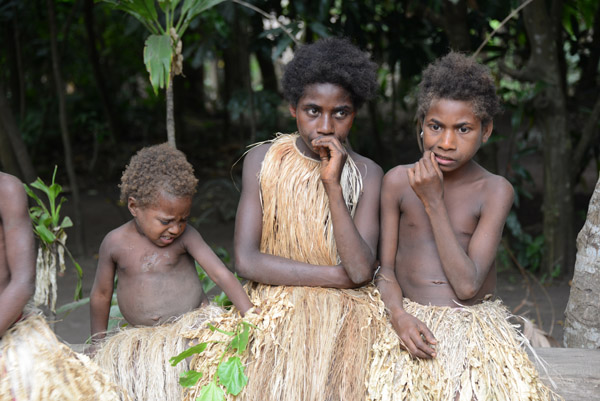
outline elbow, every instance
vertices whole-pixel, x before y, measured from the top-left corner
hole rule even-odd
[[[479,289],[476,285],[472,284],[467,284],[469,285],[464,285],[457,289],[455,291],[457,297],[460,301],[464,301],[469,300],[476,296],[477,292],[478,294]]]
[[[347,273],[349,278],[352,282],[358,286],[364,285],[369,282],[373,279],[373,274],[375,267],[375,261],[370,262],[372,263],[366,262],[362,264],[355,269],[353,269]]]
[[[252,274],[252,270],[251,266],[252,264],[251,259],[248,255],[244,254],[236,253],[235,258],[235,272],[241,277],[245,279],[251,280],[253,279]]]

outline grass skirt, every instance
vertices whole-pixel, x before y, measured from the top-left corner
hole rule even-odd
[[[129,400],[128,396],[120,391],[99,368],[87,356],[75,352],[59,341],[40,313],[33,313],[12,326],[4,335],[0,341],[0,400],[26,400],[63,401],[76,400],[80,401],[97,400],[104,401]]]
[[[367,368],[373,344],[378,340],[378,333],[385,329],[386,312],[375,288],[370,286],[355,290],[342,290],[306,287],[273,286],[251,283],[247,287],[250,298],[263,312],[259,315],[249,314],[243,319],[257,326],[251,334],[248,350],[242,359],[248,378],[248,384],[237,397],[226,395],[228,400],[276,401],[287,400],[316,401],[321,400],[364,400],[366,396]],[[192,361],[191,367],[204,374],[198,385],[185,393],[185,400],[193,401],[200,393],[201,387],[212,379],[224,347],[221,343],[211,343],[206,350]],[[227,340],[225,335],[207,330],[196,330],[188,334],[194,343]],[[239,320],[237,312],[231,312],[218,318],[214,323],[218,328],[232,331]]]
[[[369,400],[395,401],[401,400],[547,400],[561,398],[542,383],[533,364],[529,359],[525,349],[529,344],[519,331],[509,323],[510,314],[500,301],[486,302],[472,306],[455,308],[447,307],[426,306],[404,299],[404,309],[425,323],[437,339],[437,358],[429,360],[412,358],[409,353],[400,349],[398,336],[386,335],[387,341],[379,343],[374,351],[368,386]],[[394,329],[388,324],[388,332]]]
[[[152,400],[169,401],[182,400],[182,389],[178,382],[179,376],[181,372],[188,370],[187,363],[183,362],[174,367],[170,365],[169,359],[177,355],[188,348],[188,341],[180,334],[186,331],[202,327],[205,321],[223,313],[223,309],[213,304],[211,304],[183,315],[174,322],[152,327],[136,327],[122,329],[109,336],[99,344],[99,348],[94,357],[94,361],[105,371],[109,374],[112,380],[127,390],[133,400]]]

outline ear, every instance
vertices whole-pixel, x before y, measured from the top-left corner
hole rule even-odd
[[[135,198],[133,197],[128,197],[127,204],[127,206],[132,216],[136,217],[138,208],[137,202]]]
[[[483,128],[482,141],[482,143],[486,143],[490,137],[492,133],[493,129],[493,122],[492,120],[486,124]]]
[[[296,118],[297,114],[296,116],[296,106],[295,106],[291,104],[289,106],[289,110],[292,117],[295,118]]]

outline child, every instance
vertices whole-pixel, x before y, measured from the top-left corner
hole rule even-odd
[[[20,180],[11,175],[0,172],[0,354],[0,400],[77,400],[94,399],[117,400],[127,399],[86,356],[74,352],[58,340],[39,311],[35,311],[27,305],[35,290],[35,245],[31,222],[28,212],[27,196]]]
[[[242,314],[253,307],[240,283],[215,254],[195,229],[187,224],[197,183],[192,167],[187,161],[183,153],[165,144],[142,148],[133,158],[123,173],[121,184],[121,201],[126,202],[133,219],[107,234],[101,245],[96,276],[91,293],[91,329],[94,340],[104,337],[109,317],[115,272],[118,276],[117,299],[121,313],[129,324],[138,328],[124,331],[110,338],[101,348],[95,358],[101,366],[111,370],[115,380],[121,383],[135,399],[181,399],[181,389],[178,384],[178,371],[168,365],[168,360],[185,349],[186,342],[179,333],[187,328],[198,327],[204,320],[221,312],[216,306],[209,306],[195,267],[194,259],[200,264],[210,277],[225,293]],[[157,379],[162,376],[165,368],[165,383]],[[163,325],[159,328],[138,326],[152,326]]]
[[[465,55],[451,52],[425,69],[419,89],[417,118],[422,130],[419,135],[424,155],[416,164],[393,168],[384,176],[381,199],[381,237],[380,248],[381,268],[377,277],[377,284],[389,313],[391,323],[399,338],[399,344],[415,358],[410,358],[394,349],[388,350],[392,368],[378,379],[392,384],[389,399],[399,400],[410,399],[549,399],[553,393],[541,383],[521,344],[524,340],[507,321],[509,313],[498,301],[487,301],[495,291],[496,275],[494,260],[506,218],[513,202],[513,188],[507,180],[487,171],[473,160],[480,146],[489,139],[493,128],[493,117],[499,110],[499,102],[491,76],[485,67]]]
[[[382,170],[377,164],[353,151],[348,144],[348,136],[358,109],[365,101],[374,96],[377,86],[375,66],[365,54],[345,39],[329,38],[299,48],[284,71],[283,86],[290,113],[297,120],[297,134],[279,134],[274,140],[255,146],[246,156],[243,169],[243,186],[236,219],[234,247],[237,273],[251,281],[248,287],[251,298],[263,311],[252,338],[247,365],[248,385],[236,399],[248,400],[357,400],[366,398],[365,369],[378,327],[385,326],[385,316],[374,301],[373,286],[358,288],[371,280],[376,262],[379,198]],[[208,360],[199,358],[198,370],[207,371]],[[197,389],[185,397],[192,401],[198,394]],[[206,341],[205,333],[199,332],[200,341]]]

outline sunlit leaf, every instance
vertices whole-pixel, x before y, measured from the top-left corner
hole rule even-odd
[[[144,62],[150,75],[150,80],[155,94],[157,94],[159,88],[165,88],[169,85],[171,69],[172,53],[171,39],[169,35],[151,35],[146,39],[144,50]]]
[[[247,384],[248,380],[247,376],[244,374],[244,370],[241,361],[239,357],[230,357],[228,361],[219,365],[217,371],[219,377],[220,383],[224,385],[229,393],[237,396]]]
[[[222,389],[213,381],[209,384],[202,387],[199,397],[196,398],[196,401],[223,401],[225,395]]]
[[[177,355],[177,356],[170,358],[169,363],[173,366],[175,366],[180,362],[186,358],[191,356],[202,352],[206,349],[207,345],[207,343],[203,342],[191,347]]]
[[[195,386],[198,381],[202,376],[202,372],[192,370],[191,370],[180,373],[179,384],[184,387],[191,387]]]

